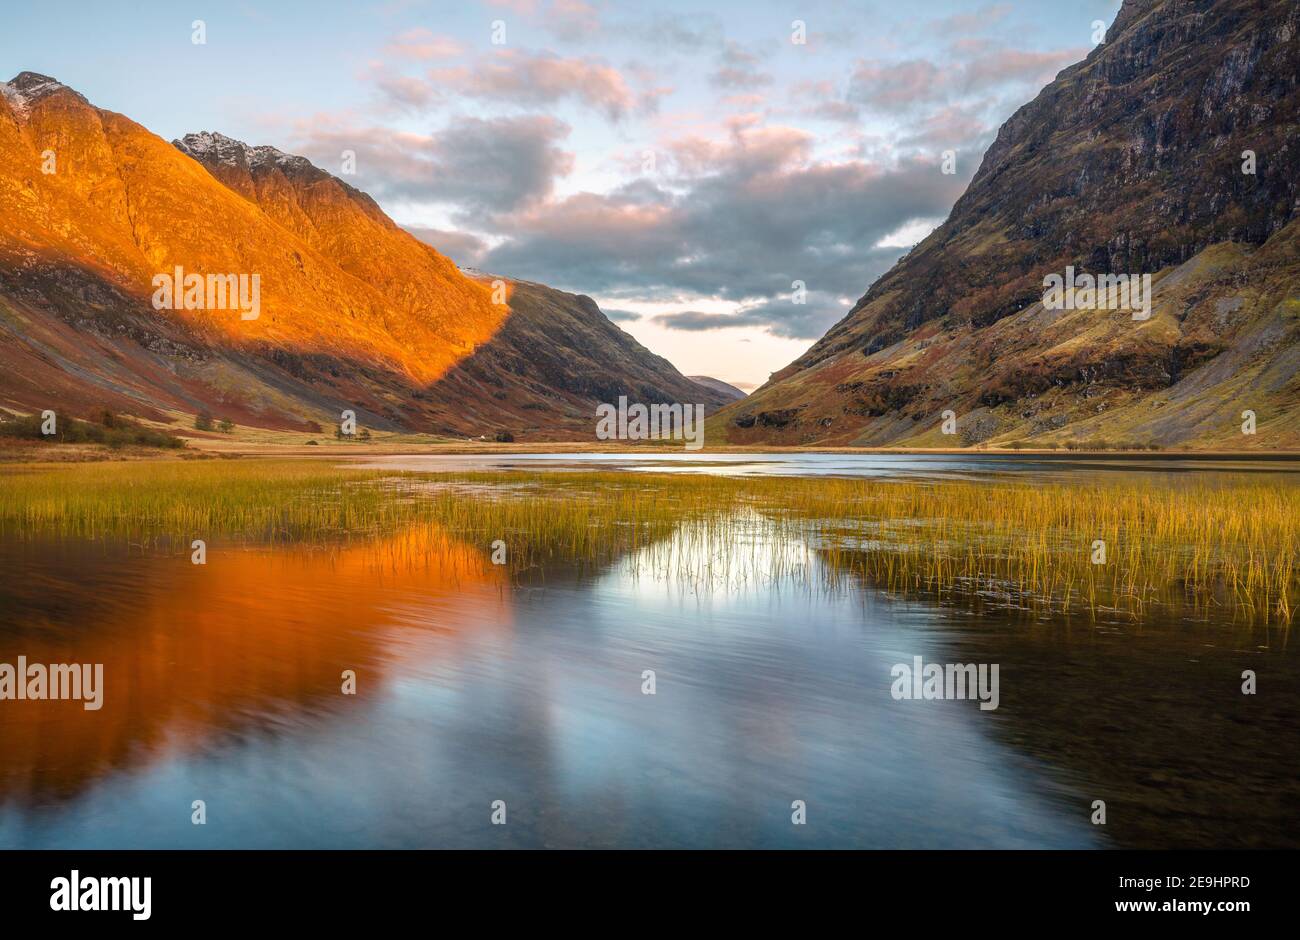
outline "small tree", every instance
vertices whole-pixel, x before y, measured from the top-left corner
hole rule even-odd
[[[509,431],[504,430],[496,432],[495,439],[498,442],[507,443],[511,443],[515,440],[514,435]]]
[[[219,430],[224,433],[232,433],[235,426],[233,422],[228,418],[222,418],[219,424]]]
[[[205,409],[199,412],[196,417],[194,425],[195,429],[203,431],[211,431],[213,428],[213,417],[210,412]]]
[[[371,440],[371,433],[368,428],[362,428],[358,433],[358,438],[363,441],[367,441]]]

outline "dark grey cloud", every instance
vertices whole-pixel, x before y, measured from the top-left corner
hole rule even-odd
[[[792,293],[751,304],[734,313],[712,313],[693,311],[659,314],[652,317],[652,322],[665,328],[689,332],[705,332],[741,328],[759,328],[777,337],[799,340],[819,339],[847,313],[846,298],[826,291],[808,290],[802,303],[795,303]],[[885,272],[904,252],[898,249],[871,249],[864,264],[871,281]]]
[[[486,242],[470,233],[437,229],[418,225],[405,225],[406,231],[435,249],[462,267],[478,267],[487,247]]]
[[[379,199],[396,198],[418,202],[445,203],[457,206],[457,218],[468,223],[480,223],[494,215],[519,211],[551,196],[557,178],[570,173],[574,157],[559,145],[570,133],[569,125],[549,116],[527,115],[486,119],[463,117],[449,121],[443,129],[430,135],[414,135],[381,128],[353,128],[330,125],[310,127],[302,133],[301,151],[324,167],[336,166],[343,150],[356,152],[356,177],[348,180]]]
[[[602,311],[609,320],[616,322],[635,322],[642,320],[642,315],[634,312],[618,309],[602,308]]]
[[[974,160],[957,176],[942,175],[938,162],[916,159],[888,168],[862,163],[826,164],[806,160],[806,140],[794,130],[741,133],[724,151],[695,157],[694,172],[663,187],[636,184],[605,194],[584,193],[548,203],[513,218],[500,232],[506,239],[486,253],[485,268],[605,297],[676,299],[688,306],[692,297],[720,298],[743,305],[736,319],[725,321],[692,311],[668,315],[658,322],[679,329],[714,329],[734,325],[760,326],[780,336],[815,339],[903,253],[901,249],[876,249],[876,243],[912,220],[945,216],[974,170]],[[791,301],[794,281],[804,282],[807,303]]]

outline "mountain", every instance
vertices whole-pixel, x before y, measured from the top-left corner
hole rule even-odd
[[[205,132],[169,144],[124,116],[94,107],[81,95],[51,78],[26,71],[0,87],[0,382],[0,406],[19,411],[95,412],[105,407],[158,420],[176,420],[204,408],[244,426],[302,430],[335,423],[350,408],[363,426],[474,436],[503,431],[538,439],[594,436],[594,406],[623,394],[643,400],[698,401],[699,388],[606,319],[591,300],[535,285],[509,282],[504,298],[392,222],[371,198],[301,158]],[[176,274],[239,279],[258,307],[207,293],[160,295],[158,276]],[[703,402],[720,406],[727,398],[716,394]]]
[[[1230,448],[1300,448],[1300,8],[1291,0],[1125,0],[1104,41],[1005,122],[950,217],[883,276],[819,342],[747,398],[714,417],[710,430],[736,442],[938,446],[1085,441]],[[1134,319],[1134,309],[1050,309],[1043,303],[1049,275],[1065,276],[1069,265],[1077,275],[1151,274],[1153,295],[1149,319]],[[1242,435],[1243,411],[1256,413],[1257,434]],[[943,435],[944,411],[953,411],[957,437]]]
[[[746,397],[746,393],[740,389],[718,379],[707,376],[688,376],[689,380],[726,396],[729,401],[739,400]]]
[[[456,412],[473,427],[506,410],[503,426],[521,431],[532,440],[574,440],[594,437],[594,415],[596,403],[617,403],[622,394],[637,403],[703,403],[708,414],[731,400],[724,392],[703,388],[680,374],[668,361],[652,353],[608,319],[591,298],[524,281],[511,281],[510,314],[494,337],[448,371],[432,390],[446,413]],[[475,276],[488,283],[498,278],[481,274]]]

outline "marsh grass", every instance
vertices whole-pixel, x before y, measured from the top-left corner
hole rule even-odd
[[[1139,622],[1155,612],[1289,626],[1300,587],[1300,487],[1273,479],[1206,478],[1191,482],[937,482],[729,477],[615,472],[493,472],[422,474],[334,467],[316,460],[191,462],[175,461],[17,468],[0,474],[0,535],[21,538],[129,539],[132,543],[187,546],[194,537],[327,546],[383,536],[429,522],[487,554],[494,539],[506,541],[509,569],[516,574],[557,565],[598,568],[638,553],[665,577],[688,578],[708,587],[716,571],[771,583],[807,576],[813,558],[830,581],[859,579],[889,591],[1050,611],[1118,612]],[[1107,564],[1092,565],[1092,544],[1106,541]]]

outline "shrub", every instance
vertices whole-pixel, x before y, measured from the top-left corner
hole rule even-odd
[[[219,424],[219,430],[224,433],[232,433],[235,426],[231,420],[227,418],[222,418]]]
[[[42,421],[39,415],[26,416],[0,423],[0,436],[41,441],[49,443],[85,443],[100,444],[115,448],[128,445],[135,445],[173,449],[186,446],[183,440],[165,432],[147,428],[121,416],[113,416],[113,423],[110,427],[103,424],[105,413],[101,413],[99,423],[73,418],[59,418],[56,424],[56,434],[44,435],[41,431]]]
[[[511,443],[515,440],[514,435],[509,431],[504,430],[496,432],[495,441],[503,443]]]
[[[196,416],[194,424],[195,429],[203,431],[211,431],[213,428],[213,416],[206,409],[199,412]]]

